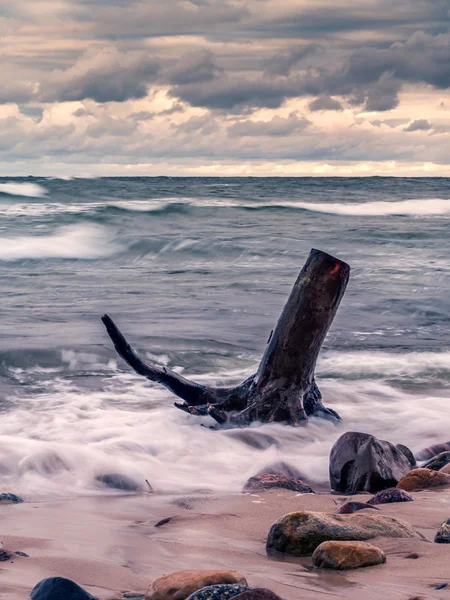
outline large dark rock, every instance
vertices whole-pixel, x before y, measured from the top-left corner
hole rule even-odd
[[[405,456],[408,460],[410,464],[411,468],[417,467],[417,463],[413,453],[412,452],[408,447],[402,444],[396,444],[396,446]]]
[[[126,475],[118,473],[109,473],[105,474],[99,475],[95,478],[97,482],[101,483],[107,487],[124,491],[138,491],[142,489],[140,483]]]
[[[428,460],[439,454],[443,452],[450,451],[450,442],[445,442],[447,443],[442,443],[431,446],[424,449],[418,452],[415,456],[417,460],[422,461]]]
[[[342,493],[354,493],[364,491],[374,493],[384,489],[396,486],[399,481],[411,468],[410,463],[405,454],[394,445],[386,441],[380,440],[369,434],[354,432],[348,432],[341,436],[334,445],[330,454],[330,483],[333,490]]]
[[[306,511],[298,511],[282,516],[271,528],[267,540],[266,548],[268,552],[279,552],[296,556],[303,556],[311,554],[323,542],[331,540],[346,541],[365,541],[378,536],[396,538],[408,538],[425,539],[414,530],[410,524],[404,521],[370,511],[359,511],[353,514],[334,514]]]
[[[43,580],[37,584],[32,591],[30,596],[32,600],[96,600],[95,598],[74,582],[68,579],[60,577],[52,577]]]
[[[448,464],[450,463],[450,451],[446,451],[439,454],[433,457],[422,465],[421,464],[421,468],[427,468],[433,470],[439,471]]]

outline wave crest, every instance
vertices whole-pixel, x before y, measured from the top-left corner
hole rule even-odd
[[[35,183],[29,183],[9,182],[4,183],[0,183],[0,194],[11,195],[16,196],[33,197],[38,198],[43,197],[47,195],[47,190],[42,186]]]
[[[52,235],[40,235],[20,236],[8,238],[0,238],[0,261],[11,261],[27,259],[81,259],[85,260],[103,258],[113,255],[118,249],[117,244],[105,228],[91,225],[61,227]]]

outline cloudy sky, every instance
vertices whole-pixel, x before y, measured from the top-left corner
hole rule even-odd
[[[450,0],[127,0],[0,0],[0,175],[29,174],[56,175],[371,175],[450,175]]]

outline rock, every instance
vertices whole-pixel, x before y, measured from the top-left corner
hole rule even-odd
[[[225,436],[236,439],[256,449],[264,450],[272,446],[279,448],[280,444],[276,438],[268,434],[250,429],[234,429],[225,432]]]
[[[32,591],[30,596],[32,600],[96,600],[94,597],[84,590],[74,582],[68,579],[60,577],[52,577],[43,580],[37,584]]]
[[[414,501],[414,499],[409,493],[401,489],[395,488],[388,488],[390,489],[383,490],[379,492],[368,501],[368,505],[376,505],[389,503]]]
[[[396,446],[405,456],[408,460],[410,464],[411,467],[413,468],[417,466],[416,460],[413,453],[412,452],[408,447],[402,444],[396,444]]]
[[[305,476],[294,466],[290,464],[283,461],[278,461],[271,464],[257,472],[256,475],[267,474],[272,474],[284,476],[289,477],[295,479],[304,479]]]
[[[271,528],[267,540],[266,548],[269,553],[273,551],[299,556],[305,556],[313,553],[316,547],[325,541],[333,540],[346,541],[364,541],[379,536],[395,538],[411,538],[424,539],[422,535],[416,532],[409,523],[385,515],[375,514],[370,511],[359,511],[353,514],[335,514],[307,511],[291,512],[280,518]]]
[[[359,502],[354,502],[350,501],[352,502],[347,502],[341,505],[341,506],[336,512],[336,514],[351,514],[360,510],[367,509],[375,509],[375,507],[367,503]]]
[[[336,569],[337,570],[352,569],[382,564],[386,562],[386,556],[382,550],[371,544],[366,542],[346,541],[326,541],[319,545],[315,550],[312,557],[313,565],[318,568]]]
[[[198,590],[209,586],[213,586],[221,584],[240,584],[246,586],[247,582],[244,576],[240,573],[236,571],[216,570],[187,570],[177,572],[158,578],[152,583],[151,590],[151,600],[183,600]]]
[[[330,455],[330,483],[333,490],[342,493],[355,493],[361,491],[375,493],[383,489],[395,486],[406,473],[410,470],[411,466],[404,453],[392,444],[386,441],[380,440],[369,434],[353,432],[347,432],[339,438],[332,448]]]
[[[439,454],[443,452],[450,451],[450,442],[446,442],[448,443],[443,443],[434,445],[429,447],[422,450],[416,454],[416,460],[423,461],[428,460]]]
[[[242,593],[237,596],[235,596],[235,600],[283,600],[279,596],[270,590],[263,588],[250,588],[250,589]]]
[[[450,451],[446,451],[439,454],[433,457],[421,466],[421,468],[427,468],[433,470],[439,471],[448,464],[450,463]]]
[[[20,497],[14,494],[10,493],[1,493],[0,496],[0,504],[14,504],[23,503],[23,499]]]
[[[247,481],[244,487],[244,492],[254,492],[277,488],[285,489],[303,493],[314,493],[314,491],[300,479],[294,479],[280,475],[266,473],[252,477]]]
[[[450,474],[450,464],[447,464],[444,466],[439,470],[441,473]]]
[[[5,562],[11,559],[12,557],[12,553],[4,549],[0,549],[0,562]]]
[[[142,489],[142,486],[135,480],[125,475],[117,473],[107,473],[95,477],[95,480],[101,483],[107,487],[124,491],[138,491]]]
[[[24,558],[28,558],[29,556],[29,555],[21,551],[17,551],[13,553],[16,554],[16,555]]]
[[[235,597],[250,589],[245,585],[238,584],[230,585],[220,584],[202,588],[189,596],[188,600],[227,600]]]
[[[450,543],[450,518],[448,519],[442,523],[436,534],[434,541],[435,543],[448,544]]]
[[[403,477],[398,484],[396,488],[410,492],[424,489],[440,487],[450,485],[450,475],[442,472],[423,468],[419,468],[412,470]]]

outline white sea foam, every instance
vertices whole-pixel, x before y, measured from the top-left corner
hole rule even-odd
[[[167,198],[124,200],[105,199],[104,201],[63,203],[59,202],[9,203],[1,202],[0,207],[0,213],[9,216],[43,216],[48,214],[67,213],[79,214],[84,213],[91,213],[101,209],[110,207],[133,212],[158,212],[174,205],[182,205],[203,208],[240,208],[253,209],[276,208],[288,208],[323,213],[347,216],[441,216],[450,215],[450,199],[433,199],[409,200],[394,202],[385,201],[358,203],[316,203],[296,201],[249,202],[219,198],[165,197]],[[10,184],[15,186],[34,186],[37,184]],[[45,195],[45,189],[43,193],[35,192],[36,197]],[[22,195],[33,196],[24,192]]]
[[[322,203],[315,203],[293,202],[283,203],[282,206],[298,208],[316,212],[350,216],[437,216],[450,215],[450,199],[429,198],[427,199],[421,199],[397,201],[393,202],[387,201],[382,201],[359,203],[352,204],[348,203],[334,203],[330,202]]]
[[[294,465],[311,481],[325,483],[328,477],[328,456],[333,444],[342,433],[349,430],[367,432],[392,442],[406,444],[414,451],[436,442],[449,441],[448,424],[444,416],[448,409],[448,396],[437,392],[416,394],[395,388],[383,381],[369,378],[347,381],[320,377],[320,385],[326,404],[338,410],[345,422],[339,427],[323,420],[311,419],[306,428],[292,428],[274,424],[251,428],[257,434],[268,434],[278,443],[262,450],[248,445],[235,436],[236,431],[212,431],[199,425],[203,420],[187,415],[172,406],[173,398],[166,390],[130,372],[119,372],[115,361],[103,363],[103,372],[109,373],[100,392],[81,390],[67,379],[58,379],[57,374],[49,372],[47,382],[40,380],[40,392],[35,397],[15,403],[22,408],[2,414],[0,425],[0,481],[3,489],[14,491],[31,498],[104,492],[95,481],[96,476],[106,473],[122,473],[143,483],[147,478],[159,493],[187,493],[203,488],[216,492],[241,490],[247,478],[274,461],[284,460]],[[70,351],[61,358],[75,370],[90,363],[97,368],[103,359]],[[431,353],[428,358],[405,354],[402,359],[405,364],[410,361],[419,369],[433,362]],[[336,353],[326,359],[347,368],[359,357],[346,353],[342,361]],[[238,372],[219,373],[221,381],[235,380]],[[218,374],[202,376],[203,381],[217,381]],[[383,373],[384,366],[374,352],[374,361]],[[369,365],[369,353],[365,353],[360,362]],[[398,355],[392,355],[393,363],[402,366]],[[436,353],[435,362],[442,360],[442,354]]]
[[[16,196],[33,197],[38,198],[43,197],[47,194],[47,190],[43,187],[35,183],[19,182],[8,182],[6,183],[0,183],[0,194],[3,194]]]
[[[111,256],[118,250],[118,246],[109,232],[105,228],[97,226],[84,224],[84,225],[61,227],[52,234],[9,237],[0,237],[0,261],[10,261],[26,259],[51,259],[55,258],[66,259],[96,259]]]
[[[328,376],[364,377],[371,376],[390,377],[419,376],[423,374],[446,373],[450,376],[450,352],[428,352],[392,353],[377,351],[350,352],[330,353],[319,358],[318,371]]]

